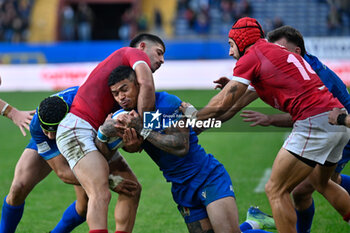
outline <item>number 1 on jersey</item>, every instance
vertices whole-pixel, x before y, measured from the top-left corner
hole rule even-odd
[[[299,61],[293,54],[289,54],[287,61],[289,63],[293,63],[298,69],[304,80],[310,80],[310,78],[305,69]],[[304,63],[306,68],[310,73],[315,74],[315,73],[307,62],[304,59]]]

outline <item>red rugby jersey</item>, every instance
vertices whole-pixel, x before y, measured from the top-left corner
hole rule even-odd
[[[300,120],[328,111],[336,107],[340,108],[344,107],[340,103],[328,90],[317,75],[306,61],[300,56],[294,53],[287,51],[285,48],[275,44],[269,43],[264,39],[260,39],[238,60],[234,69],[233,79],[246,84],[251,84],[255,89],[262,100],[273,107],[285,112],[290,113],[293,118],[293,121]]]
[[[145,62],[151,68],[150,61],[146,53],[138,49],[129,47],[124,47],[114,52],[97,66],[90,74],[84,83],[82,84],[77,93],[72,104],[70,112],[80,117],[88,122],[96,129],[103,123],[108,114],[112,112],[117,104],[112,95],[108,83],[108,77],[113,70],[119,66],[123,65],[132,67],[134,69],[139,62]]]

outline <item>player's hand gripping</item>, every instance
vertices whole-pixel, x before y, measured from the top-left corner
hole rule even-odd
[[[123,149],[128,152],[132,153],[136,152],[140,152],[142,151],[142,147],[141,146],[144,140],[143,139],[143,138],[139,136],[134,128],[129,128],[125,129],[123,137],[123,145],[124,143]]]
[[[140,116],[135,112],[137,111],[132,110],[129,114],[125,114],[121,115],[119,119],[121,123],[127,127],[128,128],[133,128],[137,131],[136,132],[140,133],[141,129],[142,131],[143,125],[142,120]]]
[[[7,117],[13,121],[20,129],[24,137],[26,134],[25,130],[26,128],[29,132],[29,125],[32,119],[34,114],[35,114],[35,110],[29,111],[20,111],[15,108],[12,108],[10,112],[7,115]]]
[[[100,125],[100,129],[103,133],[105,135],[108,137],[123,137],[124,132],[125,128],[124,124],[119,120],[116,120],[111,118],[112,114],[109,114],[105,120],[105,121],[101,127]]]
[[[333,125],[337,125],[339,124],[338,119],[339,115],[343,114],[347,114],[346,113],[345,111],[338,108],[333,108],[333,110],[329,112],[328,119],[329,119],[329,123]],[[344,119],[344,125],[345,123],[345,117]]]
[[[113,191],[118,193],[119,194],[123,194],[129,196],[135,196],[138,188],[138,184],[132,180],[126,179],[122,178],[124,179],[113,189]]]
[[[220,88],[218,89],[223,89],[226,84],[231,80],[226,77],[220,77],[220,78],[212,82],[217,84],[215,87],[215,89]]]

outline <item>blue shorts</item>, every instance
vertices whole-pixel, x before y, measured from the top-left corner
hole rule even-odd
[[[31,138],[30,141],[26,147],[26,148],[31,149],[38,151],[37,145],[36,144],[33,138]]]
[[[338,164],[335,170],[336,173],[341,173],[341,172],[350,159],[350,141],[345,147],[342,154],[342,157],[338,163]]]
[[[189,207],[178,205],[178,209],[184,218],[185,222],[188,223],[195,222],[208,217],[206,209],[206,206],[212,202],[230,196],[235,197],[232,184],[231,179],[229,175],[222,164],[219,164],[210,174],[203,184],[198,187],[194,194],[191,198],[192,203],[199,203],[195,206]]]
[[[43,159],[48,160],[55,157],[59,155],[60,153],[57,147],[55,140],[51,140],[45,141],[40,145],[42,151],[38,152],[38,147],[36,143],[32,137],[30,140],[30,141],[26,147],[26,148],[36,150]]]

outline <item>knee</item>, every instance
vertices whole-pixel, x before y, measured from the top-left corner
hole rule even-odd
[[[300,203],[304,203],[302,202],[310,196],[305,194],[305,193],[298,189],[294,189],[296,190],[293,190],[292,195],[293,200],[295,204],[295,205],[299,205]]]
[[[274,187],[273,183],[269,180],[265,185],[265,192],[268,197],[270,197],[274,192]]]
[[[93,200],[94,199],[104,203],[109,203],[111,199],[111,194],[108,188],[102,189],[102,188],[100,189],[96,189],[89,194],[88,193],[89,200]]]
[[[14,206],[21,205],[25,200],[30,191],[30,188],[23,182],[13,182],[11,186],[10,191],[7,197],[7,203]]]
[[[274,199],[282,195],[284,191],[284,189],[283,188],[276,185],[273,181],[269,180],[266,184],[265,186],[265,190],[266,194],[270,200],[273,199]]]
[[[303,184],[298,186],[292,191],[292,196],[295,204],[298,205],[303,202],[312,198],[312,194],[314,190],[312,186],[308,184],[306,185]]]

